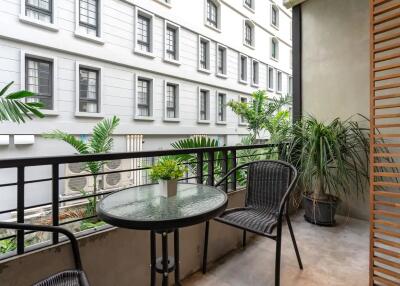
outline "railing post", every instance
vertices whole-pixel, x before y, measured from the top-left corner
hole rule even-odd
[[[231,175],[231,188],[232,190],[236,190],[237,180],[237,176],[236,172],[233,172]],[[232,169],[236,168],[237,164],[236,151],[235,149],[231,150],[232,168]]]
[[[57,164],[53,164],[52,167],[52,222],[54,226],[58,226],[59,224],[59,165]],[[53,244],[57,244],[59,241],[59,237],[58,233],[53,232],[53,238],[52,236]]]
[[[214,184],[214,151],[210,151],[209,153],[208,151],[208,185],[213,186]]]
[[[17,167],[17,222],[20,223],[24,223],[25,203],[24,188],[25,190],[25,168],[24,166],[21,166]],[[17,233],[17,254],[20,254],[19,255],[24,253],[24,230],[18,230]]]
[[[228,168],[228,152],[227,150],[223,150],[222,153],[222,172],[221,177],[224,177],[226,175]],[[227,194],[228,190],[228,177],[227,179],[223,185],[224,190]]]
[[[203,184],[203,167],[204,161],[203,156],[203,152],[198,152],[197,155],[197,169],[196,167],[197,175],[197,183],[199,184]]]

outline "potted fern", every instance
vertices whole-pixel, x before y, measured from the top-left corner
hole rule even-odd
[[[154,181],[158,181],[160,185],[161,189],[161,196],[168,197],[175,196],[177,192],[177,186],[178,180],[184,176],[185,172],[187,172],[187,167],[186,167],[178,162],[180,161],[169,158],[163,158],[151,168],[150,176]]]
[[[362,193],[367,187],[366,183],[368,179],[368,164],[369,142],[365,127],[361,128],[357,122],[350,119],[343,121],[337,118],[327,124],[319,121],[313,117],[307,117],[293,126],[291,141],[288,148],[288,160],[298,168],[301,187],[303,191],[303,204],[305,211],[305,219],[312,223],[320,225],[334,225],[336,209],[340,199],[346,199],[349,195]]]

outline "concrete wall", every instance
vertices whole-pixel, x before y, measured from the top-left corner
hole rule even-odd
[[[149,233],[145,231],[137,231],[117,228],[90,235],[79,240],[84,269],[87,273],[91,285],[102,286],[116,285],[120,286],[137,285],[149,285],[150,270],[150,252]],[[59,271],[71,268],[73,264],[69,245],[61,245],[56,247],[52,247],[0,262],[0,286],[25,286],[33,283]],[[182,278],[200,269],[202,261],[204,230],[204,224],[180,229],[180,248],[181,274]],[[208,258],[213,261],[239,246],[241,242],[242,231],[212,221],[210,225],[210,234]],[[230,195],[229,207],[243,206],[245,192],[239,191]],[[173,253],[173,239],[170,235],[169,244],[169,253]],[[157,240],[157,255],[161,253],[161,241]]]
[[[319,119],[329,121],[336,117],[346,118],[357,113],[369,116],[369,0],[310,0],[302,3],[303,37],[302,49],[303,63],[302,69],[303,75],[303,115],[310,114],[315,116]],[[352,199],[342,204],[342,213],[359,218],[368,219],[368,189],[366,185],[365,199]],[[369,122],[363,122],[367,126]]]

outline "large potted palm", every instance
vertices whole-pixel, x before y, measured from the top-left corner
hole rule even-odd
[[[358,123],[350,119],[343,121],[337,118],[327,124],[319,121],[313,117],[306,117],[293,126],[292,138],[288,148],[288,160],[298,168],[300,175],[300,186],[303,191],[303,204],[305,211],[305,219],[312,223],[320,225],[334,225],[336,208],[340,199],[345,199],[351,195],[362,193],[367,187],[366,183],[368,179],[368,163],[369,143],[365,128],[360,127]]]

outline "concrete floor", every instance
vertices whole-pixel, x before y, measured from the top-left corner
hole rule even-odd
[[[342,217],[337,217],[337,227],[318,227],[305,222],[301,215],[296,215],[291,219],[304,266],[303,272],[299,269],[286,224],[283,230],[281,281],[282,286],[296,285],[301,286],[337,286],[341,285],[352,286],[363,286],[368,285],[369,247],[369,222]],[[275,242],[266,238],[258,237],[249,241],[245,250],[238,250],[221,259],[213,265],[209,265],[209,270],[207,274],[196,273],[183,281],[183,286],[240,286],[245,285],[262,286],[274,285],[274,270]]]

